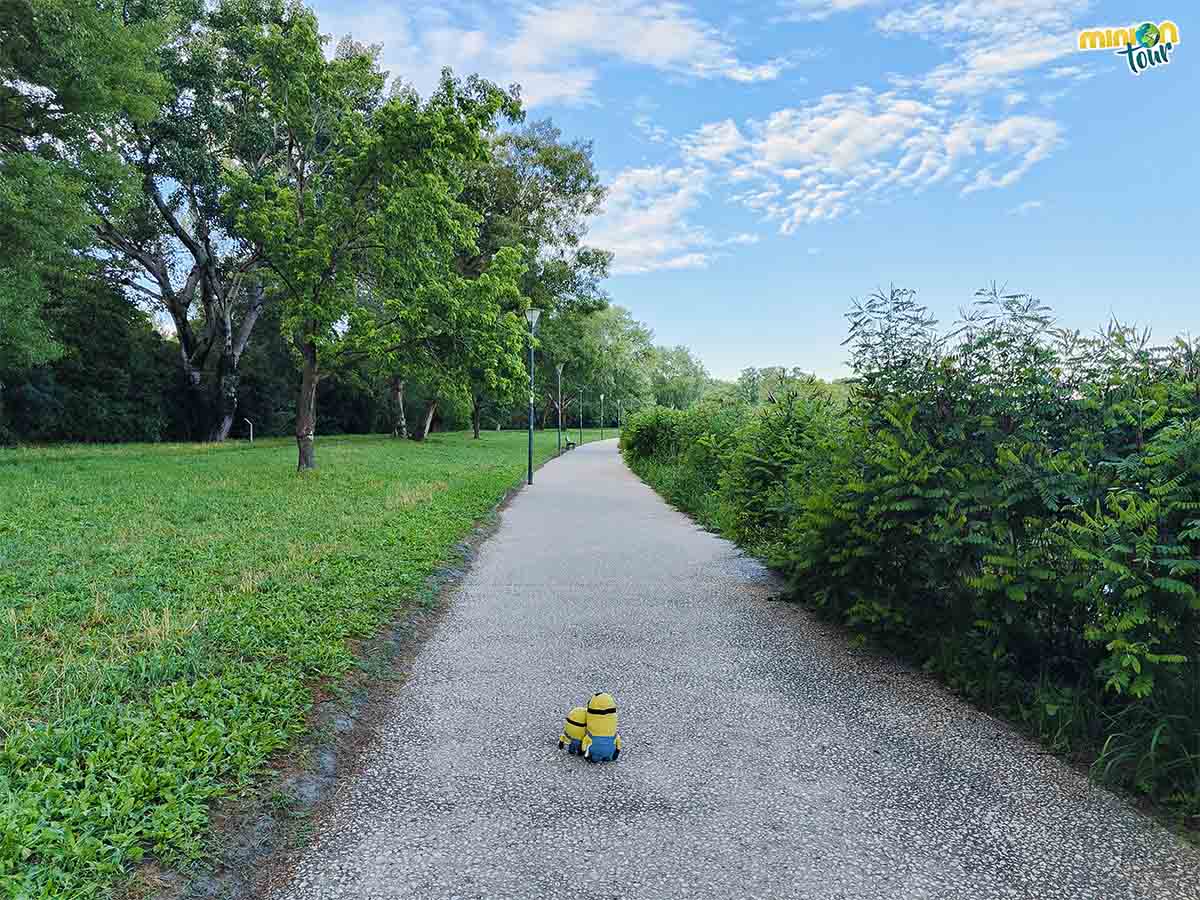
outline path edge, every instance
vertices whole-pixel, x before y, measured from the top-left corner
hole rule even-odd
[[[285,748],[271,755],[249,787],[211,805],[205,857],[189,867],[174,870],[150,858],[114,889],[114,900],[251,900],[262,896],[287,876],[331,811],[339,785],[354,778],[364,765],[366,752],[378,739],[391,697],[406,683],[414,661],[441,624],[484,545],[501,528],[505,512],[516,497],[529,486],[524,473],[443,558],[413,599],[405,604],[372,637],[350,641],[357,668],[340,679],[321,679],[312,686],[313,699],[302,734]],[[535,472],[568,454],[564,450],[536,465]]]

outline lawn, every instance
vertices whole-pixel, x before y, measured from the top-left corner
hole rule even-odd
[[[252,444],[83,446],[0,451],[0,897],[100,897],[145,853],[173,863],[203,854],[210,801],[251,780],[270,753],[288,744],[302,729],[316,679],[344,675],[356,665],[349,640],[373,633],[403,606],[423,598],[428,578],[458,543],[522,477],[527,456],[524,432],[489,433],[476,442],[467,434],[434,435],[423,445],[377,436],[320,439],[317,473],[296,475],[294,442],[277,438]],[[534,452],[539,463],[554,454],[555,432],[538,433]]]

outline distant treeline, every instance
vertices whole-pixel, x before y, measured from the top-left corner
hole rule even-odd
[[[707,375],[685,348],[654,348],[649,330],[610,304],[603,287],[612,254],[586,244],[588,225],[606,197],[587,141],[565,139],[550,121],[526,122],[519,89],[446,72],[425,97],[380,66],[380,47],[344,35],[331,43],[313,10],[299,3],[247,0],[181,4],[98,4],[91,0],[13,0],[0,11],[0,405],[0,441],[221,440],[248,432],[296,435],[299,468],[315,466],[317,432],[388,431],[421,439],[432,428],[495,427],[513,423],[527,404],[527,315],[539,312],[536,416],[600,420],[601,394],[616,412],[650,402],[687,406],[707,387]]]
[[[156,328],[150,316],[120,286],[92,276],[52,281],[42,314],[61,351],[51,363],[0,372],[0,442],[147,442],[204,440],[217,409],[214,403],[199,406],[180,369],[178,340]],[[544,323],[536,370],[538,394],[534,424],[553,428],[557,421],[558,362],[563,362],[563,422],[578,425],[580,389],[584,390],[584,424],[616,426],[619,413],[657,404],[682,408],[696,403],[707,391],[730,389],[709,377],[702,364],[684,347],[655,347],[651,332],[621,307],[612,306],[585,315],[561,317]],[[404,421],[410,437],[417,438],[427,418],[432,431],[471,429],[474,411],[469,393],[443,384],[434,388],[415,378],[404,385],[401,417],[393,381],[368,362],[344,367],[318,385],[318,399],[325,433],[398,433]],[[252,422],[255,436],[283,436],[295,433],[295,397],[301,380],[274,309],[267,310],[242,358],[239,397],[231,437],[247,438]],[[487,399],[480,404],[479,423],[483,429],[525,427],[528,409],[523,401]],[[215,361],[202,373],[202,385],[216,380]],[[598,395],[608,392],[603,407]]]

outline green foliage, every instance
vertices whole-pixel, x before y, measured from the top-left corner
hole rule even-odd
[[[209,802],[245,781],[301,728],[315,678],[339,676],[356,666],[350,641],[374,633],[398,608],[423,598],[426,580],[454,546],[525,472],[525,434],[506,432],[471,441],[469,434],[436,435],[422,445],[385,438],[325,439],[329,470],[299,480],[287,472],[288,443],[280,440],[223,444],[0,450],[0,685],[0,897],[104,897],[113,881],[146,853],[172,863],[203,852]],[[554,434],[538,434],[535,455],[543,461],[555,452]]]
[[[156,26],[129,26],[122,18],[120,4],[90,0],[10,0],[0,7],[0,372],[26,369],[56,359],[63,350],[42,314],[47,299],[46,276],[79,266],[78,252],[89,244],[92,217],[84,200],[88,183],[105,181],[104,154],[93,138],[121,115],[142,121],[156,110],[164,86],[153,56],[162,33]]]
[[[656,404],[677,409],[686,409],[700,400],[709,384],[709,375],[702,362],[685,346],[656,347],[651,373],[651,382]]]
[[[805,500],[830,478],[838,447],[845,436],[844,411],[831,396],[810,382],[795,388],[789,387],[774,394],[773,399],[734,432],[721,457],[719,489],[725,513],[721,524],[734,540],[771,562],[785,558],[787,543],[787,526],[796,516]],[[714,423],[722,431],[725,423]]]
[[[651,404],[653,400],[649,373],[653,358],[652,333],[624,307],[610,306],[597,311],[571,309],[555,311],[539,327],[539,371],[537,380],[551,405],[557,398],[557,365],[563,364],[564,415],[569,408],[574,414],[578,389],[584,389],[589,421],[598,422],[600,392],[605,393],[610,401],[606,411],[609,421],[615,422],[616,408],[614,401],[618,398],[631,405]]]
[[[106,0],[9,0],[0,9],[0,129],[5,145],[13,135],[18,140],[35,140],[51,135],[62,139],[76,137],[122,114],[143,122],[154,114],[166,84],[157,68],[155,55],[164,30],[159,22],[129,22],[128,5]],[[38,92],[20,88],[19,83],[44,89]]]
[[[750,410],[737,419],[710,401],[690,413],[648,410],[629,420],[621,443],[632,466],[673,501],[785,571],[799,595],[824,612],[917,658],[965,693],[1022,721],[1057,749],[1092,756],[1097,774],[1192,812],[1200,807],[1200,663],[1195,652],[1200,633],[1200,392],[1196,346],[1186,339],[1155,348],[1146,334],[1114,324],[1092,339],[1055,328],[1048,309],[1029,296],[1005,294],[993,286],[949,333],[942,333],[911,291],[893,290],[857,303],[849,316],[855,375],[845,404],[813,385],[779,380],[775,389],[765,388],[757,370],[745,371],[732,401]]]
[[[604,308],[609,300],[600,285],[608,270],[611,254],[583,245],[588,219],[598,212],[606,192],[593,165],[591,143],[563,141],[561,132],[547,119],[492,137],[487,157],[467,166],[460,201],[478,213],[474,245],[459,256],[459,270],[470,278],[483,271],[502,248],[519,249],[523,273],[519,286],[529,305],[546,311],[587,313]]]
[[[267,287],[282,303],[282,326],[302,360],[303,374],[296,424],[301,467],[310,467],[317,381],[348,351],[384,358],[396,349],[470,342],[481,326],[495,321],[494,309],[472,309],[471,302],[486,296],[495,307],[505,286],[495,283],[502,275],[513,283],[520,270],[508,257],[471,297],[452,267],[458,251],[472,245],[475,213],[459,201],[462,167],[487,155],[486,138],[502,114],[517,117],[516,100],[476,77],[460,82],[447,73],[427,102],[404,90],[385,100],[376,50],[343,40],[332,59],[326,57],[315,14],[295,8],[283,22],[270,25],[250,56],[256,79],[243,93],[255,115],[276,123],[286,139],[257,170],[228,170],[226,208],[237,232],[259,247],[268,269]],[[498,340],[505,348],[513,343],[510,334]],[[457,331],[468,324],[474,335]],[[430,355],[444,361],[445,352]]]
[[[49,365],[9,376],[7,413],[15,431],[30,440],[70,440],[82,442],[159,441],[168,425],[163,399],[170,389],[174,363],[168,344],[158,334],[144,315],[112,284],[99,278],[66,276],[53,279],[42,316],[58,336],[63,351],[61,358]]]
[[[635,471],[656,486],[670,502],[695,515],[707,526],[719,530],[721,517],[718,489],[726,452],[733,435],[750,411],[748,406],[718,402],[687,410],[656,406],[642,410],[629,417],[622,428],[620,443],[623,454]]]

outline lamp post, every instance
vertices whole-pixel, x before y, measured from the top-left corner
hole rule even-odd
[[[557,394],[558,400],[557,404],[558,420],[558,453],[562,454],[562,413],[563,409],[562,404],[562,374],[565,363],[559,362],[556,367],[557,371]]]
[[[619,399],[618,402],[617,429],[619,432],[621,427],[622,411],[623,399]]]
[[[582,446],[583,442],[583,389],[579,388],[579,395],[579,446]]]
[[[604,441],[604,399],[605,395],[601,392],[600,397],[600,421],[601,441]]]
[[[529,380],[528,429],[528,474],[527,481],[528,485],[533,485],[533,451],[534,429],[533,423],[534,411],[534,352],[533,341],[534,331],[541,311],[536,308],[529,308],[525,313],[529,326]]]

